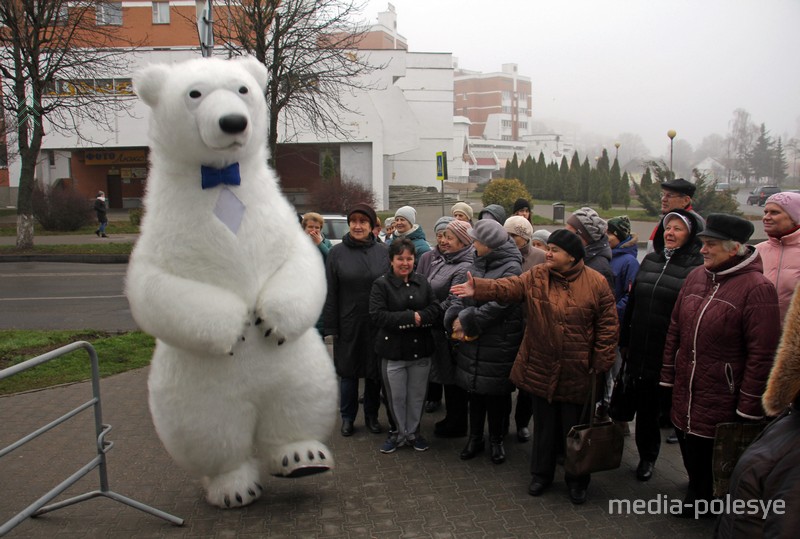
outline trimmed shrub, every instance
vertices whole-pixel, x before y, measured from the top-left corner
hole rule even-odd
[[[341,182],[324,182],[315,190],[311,194],[309,198],[311,204],[314,210],[321,213],[328,213],[345,214],[354,204],[362,202],[368,204],[374,208],[376,203],[376,198],[373,191],[362,185],[342,178]]]
[[[521,182],[516,179],[494,179],[487,186],[482,196],[482,202],[485,207],[491,204],[499,204],[505,209],[507,216],[511,216],[514,203],[518,198],[524,198],[532,202],[532,198]]]
[[[57,187],[42,188],[38,184],[34,189],[32,200],[33,215],[44,229],[50,231],[74,231],[90,224],[95,218],[92,204],[81,195],[72,189]]]

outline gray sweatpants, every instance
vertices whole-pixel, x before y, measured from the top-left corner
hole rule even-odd
[[[397,438],[398,445],[416,438],[423,410],[427,389],[428,377],[431,366],[431,357],[427,357],[411,361],[382,359],[381,366],[387,400],[389,410],[398,429]]]

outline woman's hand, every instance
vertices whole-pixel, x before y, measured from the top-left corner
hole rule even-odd
[[[317,230],[313,230],[309,232],[309,235],[314,243],[314,244],[318,246],[322,241],[322,239],[321,232]]]
[[[471,272],[467,272],[467,281],[464,283],[451,286],[450,292],[460,298],[473,297],[475,291],[474,284],[474,280],[471,274]],[[454,324],[454,331],[455,329],[455,322]]]
[[[419,313],[420,312],[414,312],[414,317],[415,325],[419,327],[421,324],[422,323],[421,316]]]

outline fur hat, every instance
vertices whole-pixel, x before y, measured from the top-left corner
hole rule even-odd
[[[520,210],[526,208],[530,211],[530,204],[526,199],[522,198],[518,198],[514,203],[512,211],[512,214],[515,213]]]
[[[529,243],[531,242],[533,231],[532,225],[528,220],[521,216],[510,216],[505,222],[503,226],[509,234],[513,234],[522,237]]]
[[[585,254],[583,244],[577,235],[565,229],[554,230],[549,236],[547,244],[553,244],[561,248],[571,256],[575,258],[576,262],[584,258]]]
[[[696,190],[696,186],[683,178],[676,179],[661,183],[661,187],[666,190],[676,192],[682,195],[692,197]]]
[[[452,206],[451,210],[451,214],[455,215],[456,212],[460,212],[464,214],[468,217],[470,221],[472,221],[474,214],[472,207],[468,204],[464,202],[457,202]]]
[[[548,239],[551,234],[549,230],[544,229],[540,229],[533,232],[532,236],[531,241],[536,240],[546,244]]]
[[[608,227],[607,222],[600,217],[595,210],[589,207],[583,207],[571,214],[567,221],[576,231],[575,233],[588,244],[593,243],[605,237]]]
[[[413,207],[409,206],[404,206],[396,210],[395,217],[401,217],[405,219],[413,226],[416,222],[416,211]]]
[[[778,204],[791,218],[795,225],[800,225],[800,193],[785,192],[781,192],[772,195],[766,200],[765,204],[770,203]]]
[[[470,233],[472,226],[470,223],[457,220],[453,220],[447,224],[446,230],[450,231],[454,235],[466,246],[472,245],[473,239]]]
[[[697,237],[709,237],[724,240],[732,240],[742,244],[746,243],[754,232],[754,225],[750,221],[740,217],[732,215],[719,213],[709,214],[706,220],[706,224],[705,229],[697,233]]]
[[[631,224],[627,215],[621,215],[623,216],[614,217],[608,220],[607,225],[608,229],[620,242],[624,242],[631,234]]]
[[[438,219],[435,223],[434,228],[434,234],[444,231],[449,223],[454,220],[454,217],[448,216],[443,216]]]
[[[800,391],[800,294],[795,293],[785,320],[782,336],[762,400],[762,404],[767,415],[775,417],[797,398]]]
[[[491,219],[484,219],[478,221],[475,225],[469,232],[472,237],[486,246],[491,249],[495,249],[503,245],[509,238],[508,234],[504,227],[498,222]]]
[[[377,221],[377,215],[372,207],[365,203],[357,203],[351,207],[347,214],[347,218],[348,224],[353,213],[360,213],[364,215],[369,219],[371,227],[374,228]]]

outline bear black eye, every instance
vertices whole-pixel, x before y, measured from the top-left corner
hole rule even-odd
[[[243,86],[239,88],[239,93],[243,95],[248,93],[249,89],[245,86]]]
[[[189,96],[194,99],[201,97],[201,92],[197,90],[192,90],[189,92]]]

